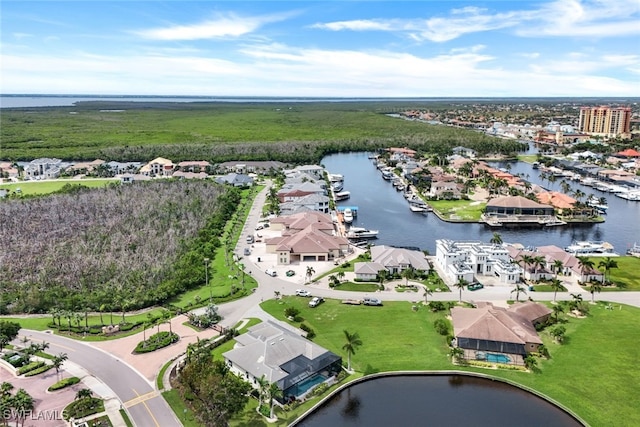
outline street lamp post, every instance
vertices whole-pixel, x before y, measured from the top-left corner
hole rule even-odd
[[[208,282],[208,267],[210,260],[209,258],[204,258],[205,270],[206,286],[209,287]],[[212,293],[211,288],[209,288],[210,294],[210,305],[212,302]]]

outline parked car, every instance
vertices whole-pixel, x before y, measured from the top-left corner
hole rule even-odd
[[[286,272],[286,276],[289,277],[291,277],[295,275],[295,271],[293,270],[287,270]]]
[[[277,276],[277,272],[273,269],[267,269],[265,272],[266,274],[270,276],[275,277]]]
[[[246,242],[250,244],[253,243],[254,243],[254,237],[253,235],[249,235],[248,237],[247,235]]]
[[[484,288],[483,284],[482,284],[478,282],[473,282],[467,286],[468,290],[473,291],[480,289]]]
[[[251,255],[251,249],[249,247],[245,247],[244,250],[244,255],[247,256]]]
[[[325,300],[321,297],[313,297],[309,303],[309,307],[316,307]]]
[[[382,301],[377,298],[371,297],[366,297],[363,299],[363,303],[364,305],[377,306],[382,306]]]
[[[258,224],[255,228],[256,232],[258,230],[262,230],[264,228],[263,224]]]
[[[311,297],[311,293],[307,290],[301,289],[297,289],[295,292],[296,295],[298,296],[307,297]]]

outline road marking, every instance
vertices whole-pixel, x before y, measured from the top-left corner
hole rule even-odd
[[[159,395],[159,391],[152,391],[143,395],[139,395],[135,389],[134,390],[135,394],[138,396],[126,402],[124,402],[124,406],[127,408],[131,407],[144,402],[145,401],[153,398]]]
[[[132,389],[137,397],[123,404],[127,408],[142,403],[151,417],[156,426],[156,427],[160,427],[160,425],[151,411],[146,402],[146,401],[159,396],[159,391],[154,391],[141,395],[134,389]]]

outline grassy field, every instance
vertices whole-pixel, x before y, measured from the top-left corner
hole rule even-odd
[[[13,193],[17,189],[21,189],[21,194],[26,195],[42,195],[51,193],[59,190],[66,185],[80,185],[92,188],[104,187],[112,183],[118,183],[119,179],[114,178],[112,179],[85,179],[79,180],[63,179],[52,181],[26,181],[18,183],[0,184],[0,189],[6,189]]]
[[[486,206],[486,203],[479,203],[469,200],[439,200],[435,201],[428,201],[429,205],[431,205],[435,211],[437,211],[444,220],[453,220],[476,221],[480,220],[483,208]]]
[[[354,144],[359,144],[360,149],[391,145],[448,143],[452,147],[464,141],[465,145],[481,150],[498,140],[469,130],[430,125],[388,117],[381,113],[417,108],[421,105],[416,100],[410,105],[390,102],[340,103],[319,102],[286,104],[274,103],[200,103],[191,104],[171,103],[82,103],[77,106],[4,111],[0,118],[0,139],[3,143],[3,159],[28,160],[39,157],[54,157],[66,159],[124,159],[148,160],[159,155],[176,160],[192,158],[209,158],[221,155],[230,158],[256,158],[258,152],[263,159],[275,160],[272,153],[278,152],[281,160],[302,154],[291,151],[291,142],[312,155],[316,148],[313,143],[328,143],[351,150]],[[230,145],[235,148],[213,153],[212,146]],[[287,142],[286,150],[273,151],[273,147],[282,142]],[[104,109],[123,109],[117,113],[100,111]],[[238,144],[245,145],[246,150],[237,151]],[[437,104],[430,103],[429,109],[439,108]]]
[[[529,163],[533,163],[537,161],[538,161],[538,155],[532,154],[534,155],[527,155],[521,154],[517,156],[517,160]]]
[[[547,332],[540,334],[551,354],[551,360],[540,360],[538,373],[529,373],[453,366],[450,362],[444,337],[434,332],[433,321],[445,315],[432,313],[422,307],[413,312],[409,302],[388,302],[382,307],[346,306],[330,299],[317,308],[309,309],[302,298],[287,297],[279,301],[270,300],[261,304],[264,309],[279,319],[285,321],[284,308],[291,306],[298,308],[305,323],[316,331],[314,341],[347,359],[342,347],[344,342],[343,330],[359,333],[363,343],[351,360],[356,370],[365,373],[399,370],[428,370],[459,369],[485,373],[514,381],[544,393],[574,411],[592,426],[622,425],[611,420],[624,420],[623,425],[640,425],[640,407],[631,403],[637,394],[640,381],[640,371],[634,369],[637,350],[633,340],[640,317],[640,309],[634,307],[615,305],[613,310],[606,309],[604,303],[590,305],[590,315],[583,319],[567,318],[565,343],[561,345],[554,343]]]
[[[373,292],[377,291],[379,286],[377,283],[365,282],[359,282],[355,283],[346,281],[348,282],[343,282],[339,285],[333,288],[339,290],[345,291],[366,292]]]
[[[640,291],[640,258],[629,256],[623,256],[619,257],[613,257],[619,267],[611,269],[608,275],[608,280],[610,280],[616,284],[622,284],[622,287],[608,288],[603,288],[603,291]],[[598,268],[598,263],[604,259],[601,257],[591,257],[590,259],[595,263],[595,267]],[[604,269],[600,268],[599,269],[604,273]]]

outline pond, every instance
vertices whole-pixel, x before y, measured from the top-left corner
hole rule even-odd
[[[505,383],[484,378],[465,375],[395,375],[375,378],[354,384],[338,393],[310,415],[295,425],[307,427],[326,426],[480,426],[558,427],[581,426],[580,422],[553,404],[531,393]]]

